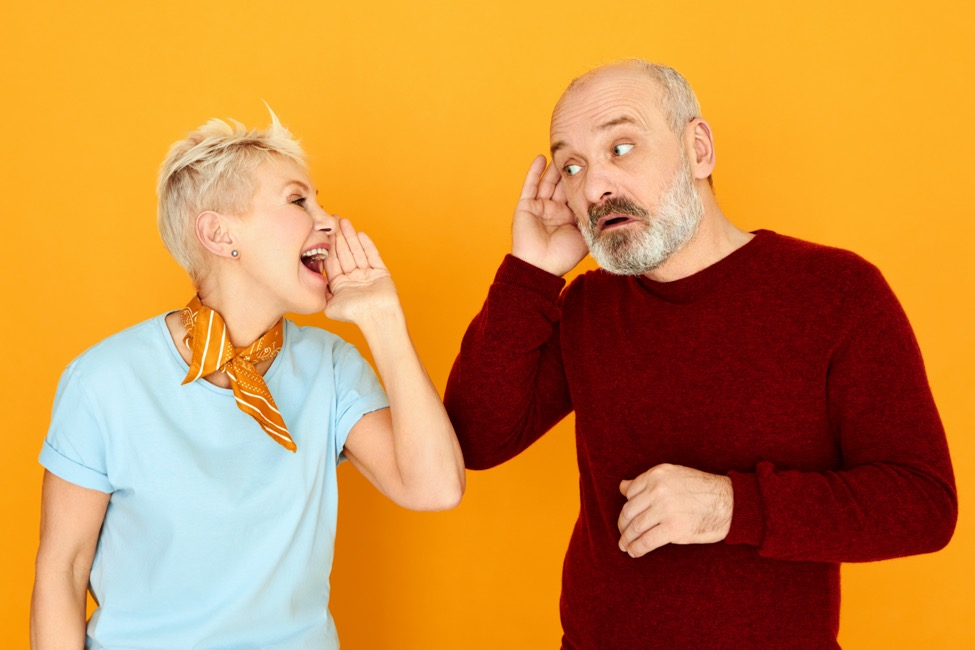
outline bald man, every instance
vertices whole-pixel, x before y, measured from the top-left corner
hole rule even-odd
[[[551,164],[536,158],[529,171],[514,215],[512,251],[499,268],[483,309],[472,322],[450,376],[445,400],[470,469],[491,468],[519,454],[570,412],[575,411],[581,509],[565,556],[561,603],[563,649],[838,647],[840,562],[870,561],[938,550],[948,543],[954,529],[958,504],[947,444],[912,329],[879,270],[853,253],[801,241],[766,230],[745,233],[724,215],[711,188],[715,159],[712,133],[685,78],[671,68],[638,60],[601,67],[572,82],[555,107],[551,123]],[[601,268],[577,277],[565,290],[563,277],[589,252]],[[525,508],[544,508],[544,498],[526,494]]]

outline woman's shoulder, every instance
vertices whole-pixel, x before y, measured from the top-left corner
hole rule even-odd
[[[285,349],[289,351],[289,357],[300,363],[313,360],[316,366],[322,359],[329,359],[333,366],[339,365],[346,360],[363,358],[358,349],[340,336],[330,331],[314,325],[299,325],[285,318]]]
[[[347,346],[354,347],[338,335],[320,327],[312,325],[300,325],[288,319],[284,318],[285,344],[296,347],[309,350],[314,348],[333,350]]]
[[[69,369],[89,373],[112,372],[124,367],[137,366],[148,362],[165,352],[165,346],[171,343],[165,323],[165,313],[126,328],[99,341],[77,356],[69,365]]]

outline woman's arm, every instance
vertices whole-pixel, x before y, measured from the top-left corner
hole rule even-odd
[[[36,562],[35,579],[31,607],[31,645],[34,650],[71,648],[77,650],[84,648],[86,633],[86,594],[93,557],[109,500],[109,494],[80,487],[45,471],[43,484],[40,541]]]
[[[331,294],[325,314],[333,319],[354,322],[364,334],[386,389],[391,408],[367,414],[351,429],[344,448],[345,455],[381,492],[399,505],[416,510],[442,510],[458,505],[465,488],[465,472],[461,451],[440,397],[420,361],[409,335],[404,314],[391,278],[371,240],[363,234],[357,234],[349,222],[342,219],[333,252],[326,262]]]

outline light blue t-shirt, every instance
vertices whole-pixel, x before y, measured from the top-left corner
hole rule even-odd
[[[337,649],[336,629],[327,608],[337,513],[336,469],[350,428],[365,414],[389,405],[372,368],[351,345],[325,330],[284,322],[284,346],[264,376],[299,451],[293,454],[279,445],[235,405],[233,393],[202,380],[181,386],[188,368],[176,349],[162,315],[116,334],[95,346],[70,364],[59,382],[50,429],[39,459],[55,475],[80,486],[111,494],[91,571],[91,589],[99,605],[88,625],[88,647],[97,649],[164,648]]]

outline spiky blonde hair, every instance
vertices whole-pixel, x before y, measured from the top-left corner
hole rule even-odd
[[[285,158],[305,167],[305,154],[298,142],[270,109],[271,123],[265,130],[249,129],[236,120],[212,119],[172,145],[161,166],[157,188],[158,200],[157,224],[167,250],[188,273],[195,285],[199,286],[206,268],[206,262],[202,247],[195,234],[195,220],[200,213],[211,210],[231,214],[242,214],[248,210],[256,188],[253,170],[260,164],[276,157]]]

